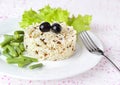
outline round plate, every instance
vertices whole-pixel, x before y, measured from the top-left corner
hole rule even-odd
[[[44,64],[43,68],[31,70],[28,68],[20,68],[15,65],[9,64],[8,65],[5,61],[5,56],[1,55],[0,58],[0,73],[3,74],[18,78],[26,79],[37,80],[46,80],[61,79],[74,76],[75,75],[82,73],[86,71],[87,71],[93,67],[101,60],[102,56],[89,53],[85,48],[83,44],[82,44],[80,39],[78,35],[79,42],[76,46],[76,50],[74,54],[71,58],[65,60],[59,61],[42,61],[43,65]],[[9,19],[3,22],[0,22],[0,28],[3,28],[1,29],[0,30],[0,34],[3,34],[14,31],[15,30],[20,29],[18,23],[20,19]],[[100,42],[93,34],[94,33],[89,32],[90,35],[93,39],[94,37],[95,43],[101,48],[103,48]],[[0,42],[2,41],[2,37],[0,37]]]

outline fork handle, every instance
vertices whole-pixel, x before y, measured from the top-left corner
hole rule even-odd
[[[108,57],[104,54],[101,54],[110,61],[116,68],[120,73],[120,68]]]

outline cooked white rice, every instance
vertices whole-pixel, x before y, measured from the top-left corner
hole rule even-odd
[[[52,32],[53,31],[48,32],[44,32],[44,33],[39,30],[39,25],[41,24],[36,24],[29,27],[25,30],[24,44],[26,51],[27,54],[32,57],[43,60],[51,60],[55,61],[58,60],[62,60],[68,58],[72,55],[73,55],[74,51],[75,51],[76,39],[76,31],[72,28],[74,27],[68,26],[67,27],[65,23],[61,23],[59,24],[63,27],[62,28],[61,32],[57,34]]]

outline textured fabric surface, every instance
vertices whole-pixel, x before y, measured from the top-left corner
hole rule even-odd
[[[71,12],[71,13],[78,14],[78,13],[85,14],[89,14],[93,16],[93,19],[91,25],[92,31],[102,42],[105,49],[105,52],[107,56],[109,56],[120,68],[120,0],[0,0],[0,9],[1,7],[0,14],[0,21],[2,21],[6,19],[11,18],[21,17],[21,15],[25,9],[26,10],[32,8],[36,10],[43,6],[48,4],[48,3],[52,6],[57,6],[68,9],[72,9]],[[40,81],[26,80],[13,78],[9,76],[5,75],[0,75],[0,85],[120,85],[120,71],[119,73],[116,69],[107,59],[103,58],[97,65],[90,70],[82,74],[69,78],[61,80],[44,81]],[[0,28],[1,31],[3,29],[1,28]]]

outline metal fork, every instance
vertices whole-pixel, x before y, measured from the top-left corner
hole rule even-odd
[[[120,67],[119,69],[118,66],[108,57],[103,53],[105,52],[101,50],[94,42],[87,32],[88,31],[84,31],[80,33],[80,37],[83,43],[89,52],[96,54],[98,54],[102,55],[107,59],[115,66],[118,71],[120,71]]]

